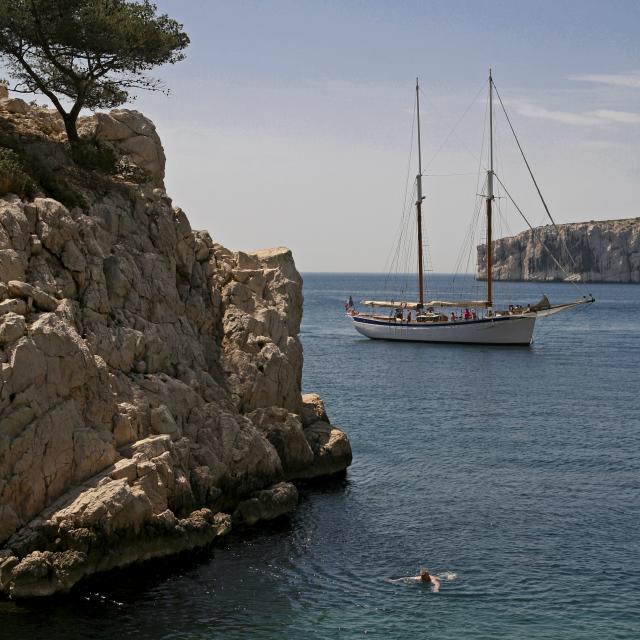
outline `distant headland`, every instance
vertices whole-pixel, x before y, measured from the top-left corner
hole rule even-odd
[[[584,222],[542,226],[519,234],[494,241],[493,246],[494,265],[493,276],[495,280],[510,281],[560,281],[626,283],[640,283],[640,218],[635,218]],[[476,279],[486,280],[486,247],[482,245],[477,248],[477,262]],[[551,257],[555,255],[563,270]]]

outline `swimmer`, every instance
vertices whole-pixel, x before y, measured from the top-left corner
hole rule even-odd
[[[415,577],[416,581],[423,583],[430,583],[433,592],[438,592],[440,587],[440,579],[436,576],[430,575],[427,569],[422,568],[420,575]]]
[[[437,593],[440,588],[442,580],[449,582],[450,581],[454,581],[457,577],[457,573],[448,571],[439,575],[440,576],[431,575],[427,569],[422,569],[419,575],[415,576],[410,576],[398,578],[386,578],[385,581],[394,584],[429,584],[432,591]]]

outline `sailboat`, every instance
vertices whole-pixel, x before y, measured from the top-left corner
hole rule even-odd
[[[416,180],[417,263],[418,297],[416,301],[362,300],[361,304],[372,311],[360,312],[349,302],[347,313],[357,331],[368,338],[389,340],[499,345],[528,345],[532,343],[535,324],[538,318],[552,315],[594,301],[591,295],[560,304],[551,304],[545,295],[536,304],[510,305],[503,309],[494,307],[492,267],[492,210],[494,199],[494,179],[498,180],[506,193],[506,189],[494,171],[493,104],[495,86],[490,69],[489,74],[489,155],[486,173],[486,190],[484,194],[486,213],[486,293],[482,299],[448,300],[425,297],[423,229],[422,204],[424,200],[422,184],[422,158],[420,124],[420,93],[418,79],[416,79],[416,97],[418,168]],[[516,136],[516,141],[548,215],[553,221]],[[531,229],[533,228],[517,205],[513,203]],[[504,110],[514,137],[515,132]],[[464,309],[457,314],[454,309]]]

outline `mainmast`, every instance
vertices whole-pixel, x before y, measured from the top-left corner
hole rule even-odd
[[[421,156],[421,142],[420,123],[419,100],[419,89],[418,78],[416,78],[416,100],[417,122],[418,148],[418,173],[416,177],[417,189],[416,211],[417,219],[418,263],[419,295],[418,309],[422,309],[424,305],[424,262],[423,251],[422,228],[422,202],[424,198],[422,194],[422,179]]]
[[[493,100],[492,93],[493,85],[491,69],[489,71],[489,125],[490,133],[489,156],[489,169],[487,172],[487,188],[486,205],[487,227],[487,298],[488,308],[493,307],[492,289],[492,202],[494,198],[493,187],[493,108],[492,104]]]

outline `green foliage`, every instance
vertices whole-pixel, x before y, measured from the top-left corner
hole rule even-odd
[[[130,89],[164,90],[163,84],[145,73],[161,64],[173,64],[183,59],[189,39],[179,23],[164,14],[157,15],[157,7],[148,0],[135,1],[131,0],[0,0],[0,55],[4,60],[9,73],[17,81],[13,91],[45,94],[63,117],[70,143],[78,141],[76,122],[81,109],[113,108],[128,101]],[[73,103],[67,112],[61,101],[65,97]]]
[[[28,168],[39,188],[47,197],[51,197],[60,202],[70,209],[77,207],[82,207],[86,205],[85,200],[68,178],[54,171],[48,166],[35,157],[31,156],[29,160]]]
[[[12,192],[24,198],[32,196],[36,190],[36,186],[33,180],[24,169],[22,161],[16,152],[11,149],[0,146],[0,197]]]
[[[13,192],[23,198],[30,198],[38,194],[54,198],[69,208],[86,205],[85,201],[81,193],[83,188],[96,189],[102,173],[94,171],[85,171],[71,162],[69,146],[59,142],[26,138],[15,131],[11,131],[4,127],[0,127],[0,196]],[[17,176],[9,181],[8,176]]]
[[[105,174],[112,174],[116,173],[117,167],[117,158],[115,153],[110,149],[97,147],[93,142],[85,140],[81,140],[70,148],[71,156],[76,164],[81,167],[90,171],[98,171]]]

